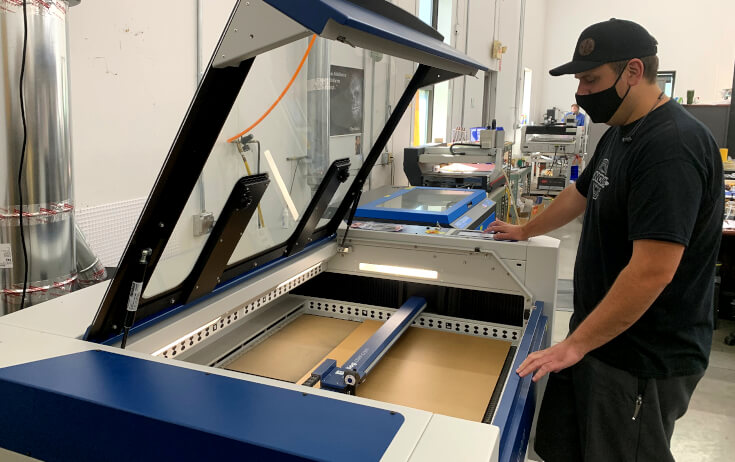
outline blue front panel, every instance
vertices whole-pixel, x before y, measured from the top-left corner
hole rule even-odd
[[[0,446],[44,460],[92,461],[205,460],[295,460],[374,461],[380,459],[404,422],[404,417],[385,410],[182,368],[101,351],[89,351],[0,369]]]
[[[524,461],[535,410],[535,384],[532,380],[532,374],[522,378],[515,372],[530,353],[540,350],[545,339],[547,318],[543,314],[543,303],[538,302],[529,319],[508,377],[506,386],[493,421],[494,425],[500,427],[500,451],[499,462]]]

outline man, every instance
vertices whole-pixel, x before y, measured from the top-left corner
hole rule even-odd
[[[574,311],[567,339],[553,347],[530,355],[517,371],[522,376],[534,373],[534,382],[550,372],[538,419],[535,448],[544,461],[674,461],[669,448],[675,420],[685,413],[692,393],[707,366],[713,326],[712,302],[714,269],[721,235],[723,208],[723,175],[717,147],[709,131],[674,102],[665,97],[656,84],[657,42],[643,27],[632,22],[614,19],[591,26],[581,33],[572,61],[549,72],[553,75],[573,74],[579,81],[576,99],[594,122],[606,122],[610,127],[598,144],[593,160],[575,183],[562,192],[544,213],[522,227],[495,221],[490,228],[498,239],[524,240],[562,226],[584,212],[584,221],[574,272]]]
[[[571,112],[565,114],[565,119],[567,115],[572,115],[575,117],[577,126],[584,126],[585,124],[585,115],[579,112],[579,105],[577,104],[572,104],[571,107]]]

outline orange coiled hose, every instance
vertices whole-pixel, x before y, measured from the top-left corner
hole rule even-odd
[[[265,119],[278,104],[288,91],[300,72],[315,42],[318,35],[314,34],[311,39],[304,55],[295,72],[285,88],[277,99],[259,119],[249,127],[240,133],[228,139],[227,142],[232,143],[249,132]]]

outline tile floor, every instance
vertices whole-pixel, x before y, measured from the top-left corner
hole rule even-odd
[[[719,327],[714,334],[709,367],[694,393],[687,413],[677,422],[672,440],[672,452],[678,462],[722,462],[735,460],[735,346],[724,345],[723,338],[735,330],[735,322],[721,321]],[[565,338],[572,307],[572,288],[571,281],[579,236],[581,229],[581,222],[576,221],[550,234],[561,240],[557,303],[554,322],[555,334],[551,342],[555,343]]]

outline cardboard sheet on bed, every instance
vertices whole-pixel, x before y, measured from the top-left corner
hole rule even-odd
[[[474,421],[481,421],[500,374],[511,344],[505,341],[413,327],[407,330],[373,369],[365,382],[356,389],[358,396],[401,405]],[[340,365],[379,328],[382,322],[369,320],[359,323],[305,314],[228,366],[229,369],[300,383],[310,376],[312,370],[326,358],[335,359]],[[321,351],[322,355],[314,360]],[[299,371],[304,371],[297,377]]]

